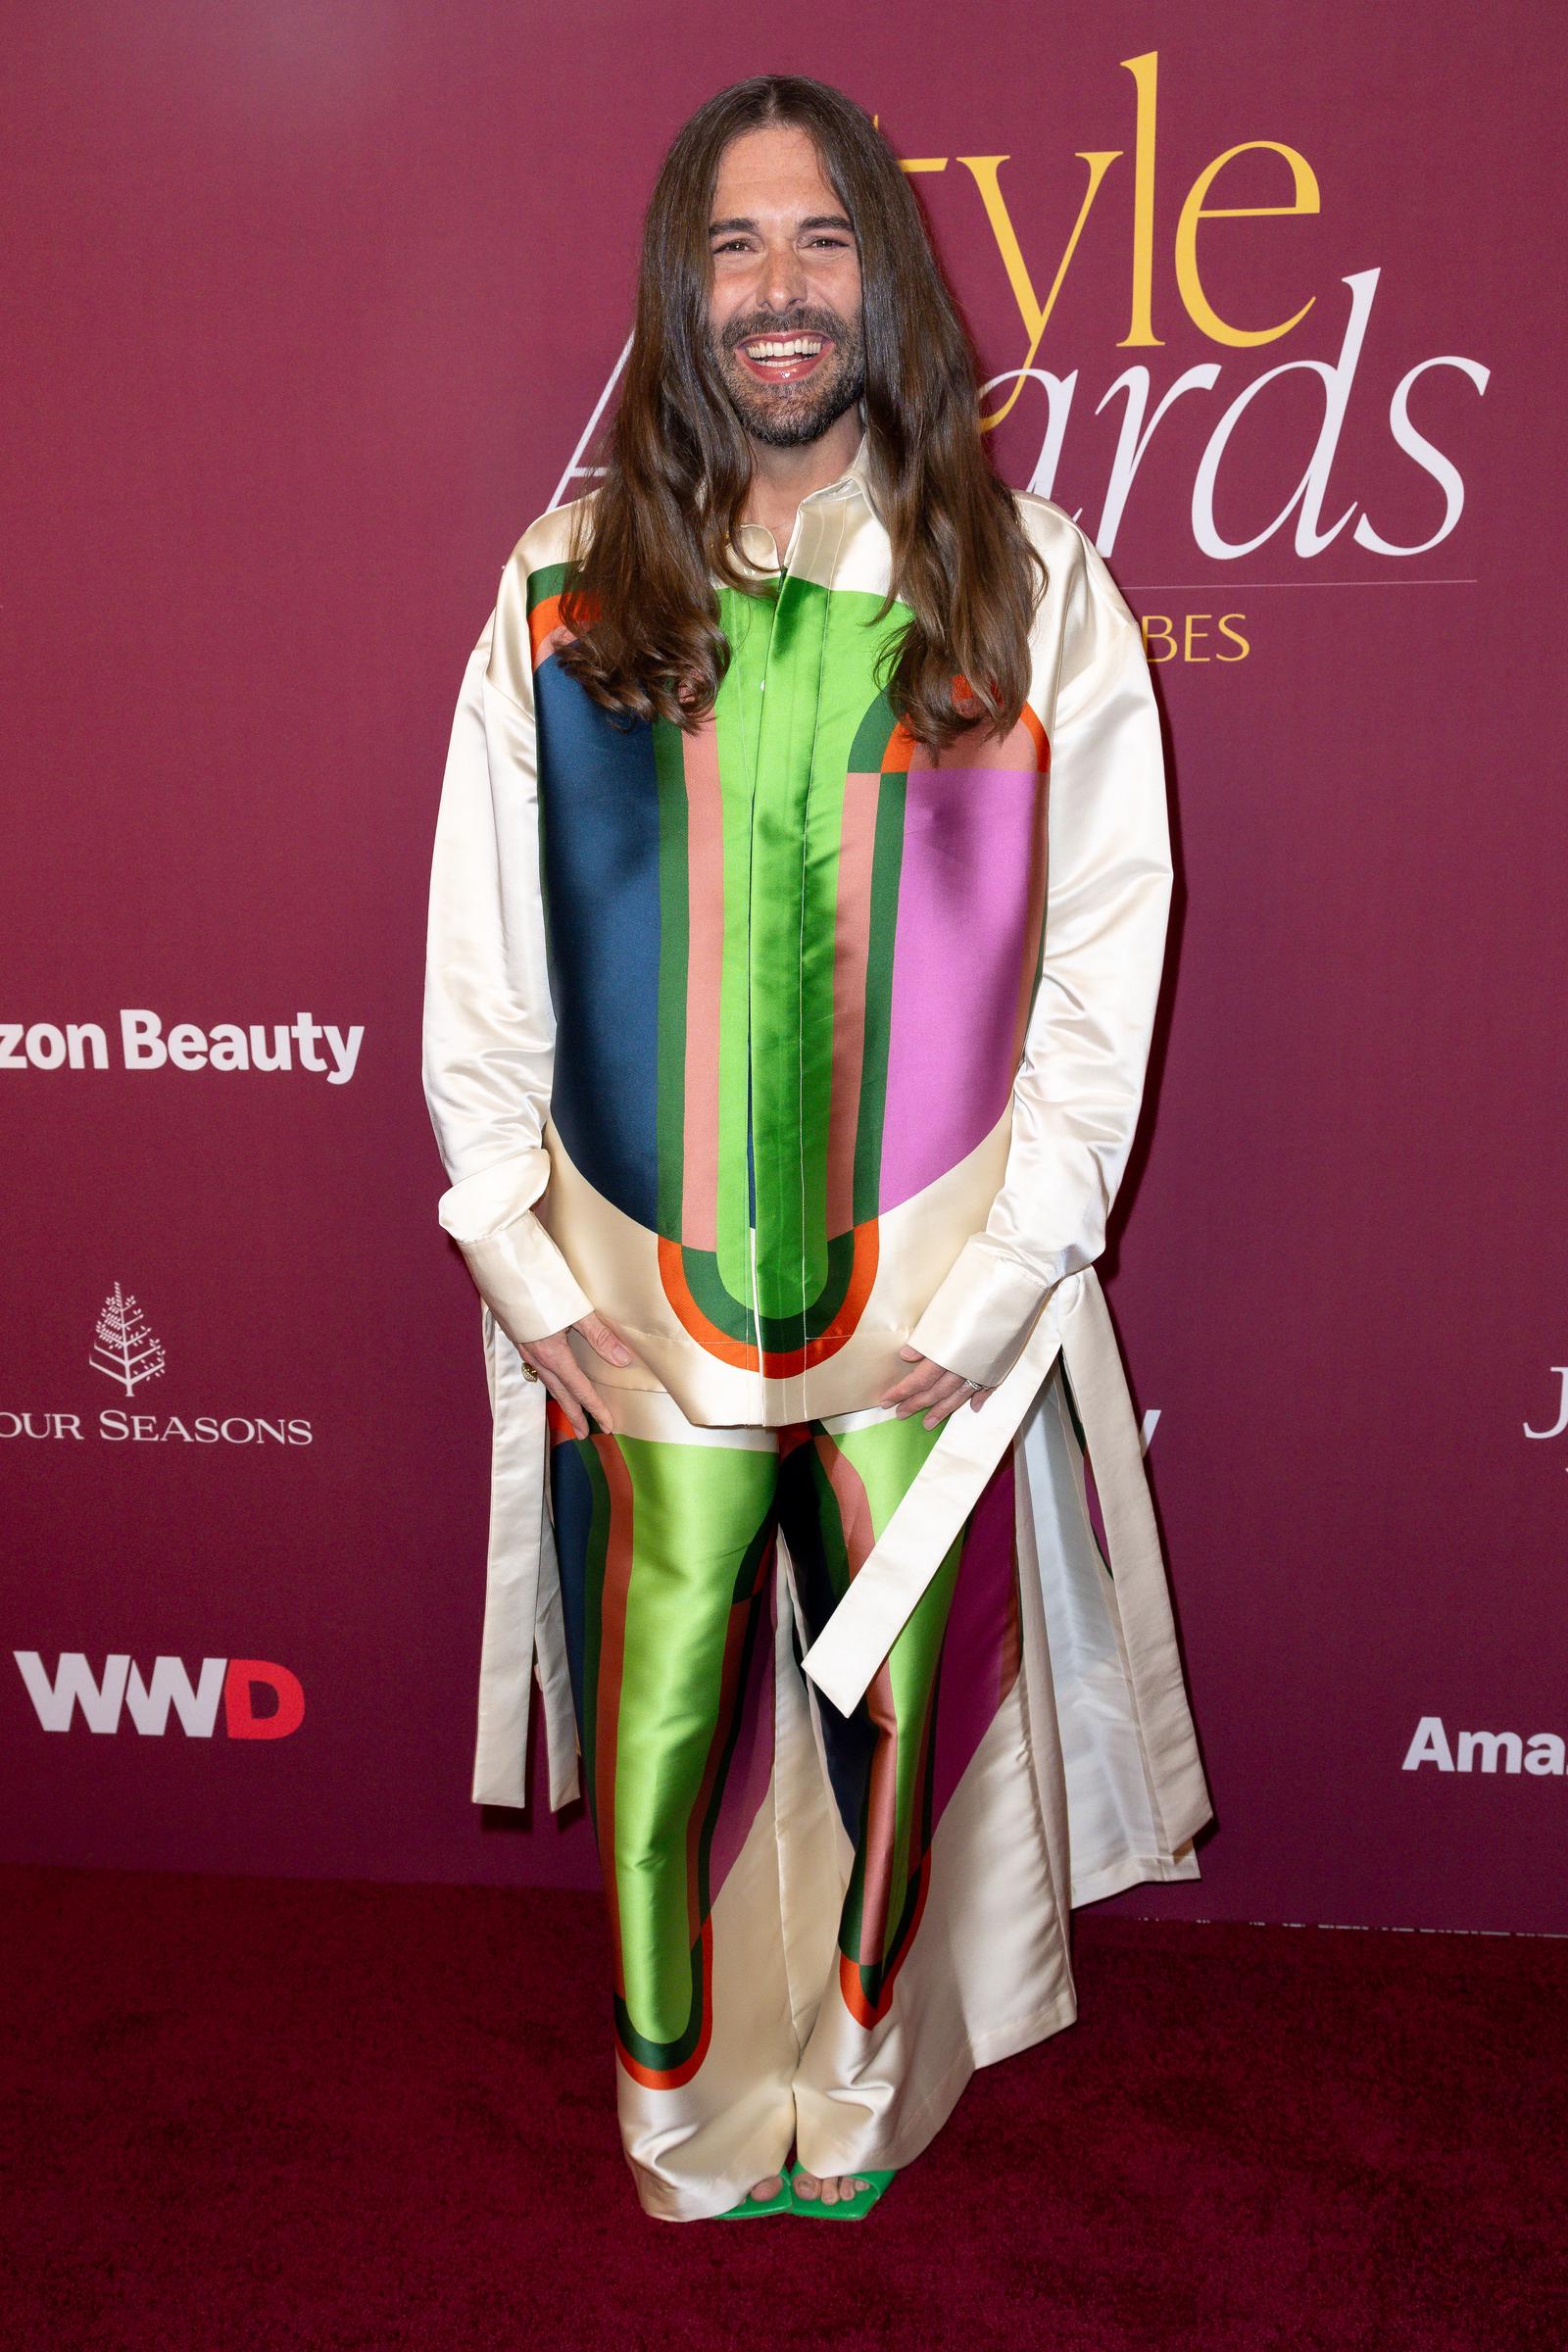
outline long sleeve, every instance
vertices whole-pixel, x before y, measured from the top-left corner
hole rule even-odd
[[[1015,1360],[1051,1288],[1097,1259],[1128,1158],[1141,1104],[1164,953],[1173,876],[1163,755],[1157,709],[1140,629],[1092,541],[1074,526],[1081,557],[1067,585],[1049,776],[1047,903],[1042,965],[1013,1089],[1011,1136],[1004,1177],[982,1232],[970,1238],[912,1330],[911,1343],[935,1361],[986,1387],[997,1385]]]
[[[551,1094],[556,1023],[547,975],[539,847],[536,744],[530,663],[516,658],[520,587],[509,569],[497,607],[467,663],[452,730],[436,823],[429,899],[422,1036],[423,1090],[450,1187],[437,1202],[438,1221],[462,1249],[476,1285],[501,1329],[517,1346],[560,1331],[590,1312],[592,1303],[531,1206],[545,1191],[551,1169],[542,1139]],[[526,703],[495,683],[498,668]]]

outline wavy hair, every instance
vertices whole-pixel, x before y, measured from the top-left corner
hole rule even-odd
[[[755,594],[757,585],[737,568],[735,535],[752,478],[751,445],[709,357],[710,218],[721,152],[739,133],[778,124],[805,129],[855,230],[859,250],[868,483],[891,541],[891,582],[876,620],[901,599],[912,616],[884,654],[881,684],[894,713],[924,746],[942,748],[978,725],[1003,738],[1018,720],[1030,684],[1029,629],[1036,607],[1029,564],[1048,573],[982,444],[975,356],[906,175],[870,117],[843,92],[808,76],[764,74],[737,82],[709,99],[678,131],[662,163],[645,215],[633,333],[616,407],[596,453],[604,477],[578,504],[562,619],[572,634],[557,657],[595,702],[635,721],[659,717],[694,732],[710,714],[730,658],[712,581]]]

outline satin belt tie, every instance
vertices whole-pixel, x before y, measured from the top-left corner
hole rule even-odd
[[[1143,1465],[1141,1439],[1109,1313],[1093,1265],[1058,1280],[1048,1296],[1024,1348],[979,1411],[961,1406],[949,1416],[928,1458],[801,1663],[820,1691],[846,1716],[856,1707],[934,1576],[1060,1352],[1072,1385],[1105,1528],[1119,1614],[1135,1644],[1161,1632],[1168,1607],[1159,1541]]]

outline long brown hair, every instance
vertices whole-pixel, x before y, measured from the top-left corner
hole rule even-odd
[[[756,588],[737,568],[733,539],[753,472],[750,444],[708,356],[709,221],[721,152],[738,133],[782,123],[807,130],[859,243],[869,484],[892,546],[891,583],[876,619],[901,598],[913,615],[891,649],[882,684],[894,713],[923,745],[940,748],[983,721],[1000,737],[1017,723],[1030,684],[1031,563],[1047,571],[982,444],[975,358],[954,297],[944,280],[907,176],[870,117],[843,92],[808,76],[765,74],[734,83],[706,102],[679,130],[662,166],[645,216],[634,330],[615,413],[602,440],[603,480],[579,505],[562,618],[573,635],[557,657],[596,703],[636,719],[662,718],[693,732],[710,712],[730,656],[711,581]]]

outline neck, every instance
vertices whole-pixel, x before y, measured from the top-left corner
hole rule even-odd
[[[856,455],[864,427],[858,403],[838,417],[816,441],[783,448],[762,443],[748,435],[754,466],[741,519],[762,523],[776,531],[783,522],[791,523],[801,499],[839,478]]]

